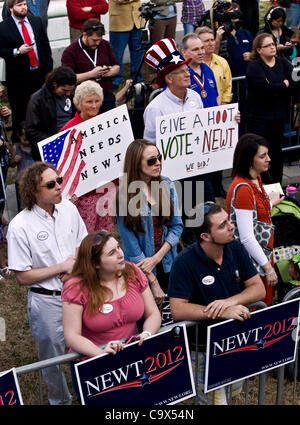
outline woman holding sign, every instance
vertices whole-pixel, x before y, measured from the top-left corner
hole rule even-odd
[[[262,278],[266,288],[266,297],[264,301],[269,306],[272,302],[274,291],[273,286],[277,284],[278,279],[275,271],[273,267],[273,260],[272,253],[274,236],[271,215],[271,210],[272,206],[277,204],[283,199],[278,192],[271,192],[268,196],[263,187],[260,174],[268,170],[270,161],[268,145],[266,140],[259,135],[248,133],[241,137],[236,146],[234,154],[232,175],[233,179],[232,183],[227,193],[227,211],[230,212],[230,219],[235,228],[235,232],[249,254]]]
[[[137,139],[128,146],[124,163],[124,174],[120,181],[117,199],[117,222],[121,239],[124,247],[125,259],[138,265],[147,276],[157,304],[161,305],[168,287],[169,273],[173,262],[177,254],[177,248],[181,234],[183,230],[183,225],[179,211],[177,195],[174,184],[167,178],[161,176],[161,163],[162,157],[157,148],[153,143],[144,139]]]
[[[99,114],[99,110],[103,101],[103,91],[101,86],[95,82],[88,80],[78,85],[76,88],[73,100],[75,106],[77,110],[75,116],[62,127],[60,131],[66,130],[89,119],[93,118]],[[89,233],[97,230],[104,229],[111,232],[113,229],[114,222],[112,217],[108,213],[99,215],[97,209],[97,204],[100,197],[105,195],[107,199],[107,188],[102,187],[102,190],[96,189],[78,198],[74,194],[71,200],[75,203]]]

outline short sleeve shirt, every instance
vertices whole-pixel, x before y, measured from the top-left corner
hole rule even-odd
[[[58,204],[56,204],[53,216],[50,216],[46,211],[35,205],[32,210],[25,209],[15,216],[9,225],[7,237],[8,245],[8,265],[9,269],[19,271],[27,271],[33,269],[48,267],[62,262],[70,256],[75,256],[77,246],[78,248],[83,238],[87,235],[87,231],[75,205],[65,199]],[[60,291],[62,288],[62,281],[57,277],[52,277],[29,287],[41,287],[47,289]]]
[[[144,314],[144,304],[142,294],[148,287],[148,281],[146,277],[139,268],[131,263],[132,267],[136,270],[136,275],[139,278],[129,278],[129,286],[127,291],[124,296],[116,300],[105,303],[102,309],[98,311],[95,315],[90,315],[88,310],[89,304],[89,295],[87,289],[80,284],[81,280],[78,278],[71,278],[64,286],[61,297],[63,302],[68,302],[83,306],[82,323],[82,335],[97,345],[104,344],[111,340],[125,338],[136,334],[138,331],[136,323]]]
[[[257,272],[252,263],[248,254],[243,247],[237,240],[224,247],[223,261],[221,266],[206,255],[199,244],[196,243],[188,247],[178,255],[173,264],[170,275],[168,293],[169,297],[185,299],[192,303],[205,306],[217,299],[224,299],[239,293],[243,290],[242,286],[243,282],[255,276]]]

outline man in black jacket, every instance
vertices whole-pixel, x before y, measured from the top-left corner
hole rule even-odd
[[[61,66],[50,72],[46,77],[45,83],[37,92],[32,95],[27,108],[26,121],[26,135],[32,146],[32,155],[34,160],[41,160],[38,148],[37,143],[55,134],[73,117],[75,110],[73,106],[71,92],[76,83],[76,75],[71,68]]]
[[[0,57],[4,58],[6,67],[6,80],[5,84],[7,88],[8,96],[12,112],[13,130],[13,142],[18,124],[25,119],[27,105],[31,94],[40,88],[44,81],[46,75],[53,67],[53,63],[49,41],[40,17],[29,15],[26,0],[7,0],[7,7],[12,14],[6,18],[0,24]]]

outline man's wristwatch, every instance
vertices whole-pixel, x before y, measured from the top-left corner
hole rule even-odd
[[[17,56],[21,54],[20,50],[18,48],[16,54],[17,52]]]

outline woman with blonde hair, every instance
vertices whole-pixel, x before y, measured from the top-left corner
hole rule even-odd
[[[157,303],[161,305],[168,288],[169,271],[177,254],[177,248],[183,228],[181,217],[179,210],[177,194],[174,184],[170,179],[161,176],[161,166],[162,156],[155,145],[144,139],[137,139],[130,144],[127,149],[124,164],[124,174],[120,179],[120,184],[117,199],[117,223],[125,254],[125,259],[138,265],[147,276]]]
[[[77,111],[74,117],[63,126],[60,131],[66,130],[89,119],[93,118],[99,114],[99,110],[103,101],[103,88],[97,83],[95,81],[87,80],[76,87],[73,101]],[[100,197],[105,195],[107,199],[107,188],[100,191],[100,187],[83,195],[78,198],[75,193],[71,200],[74,202],[86,226],[89,233],[97,230],[104,229],[111,232],[113,230],[114,222],[113,218],[107,213],[100,216],[97,211],[96,205]]]

